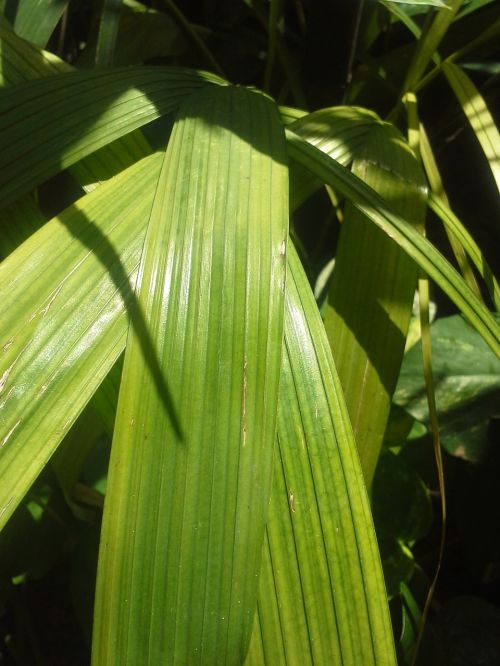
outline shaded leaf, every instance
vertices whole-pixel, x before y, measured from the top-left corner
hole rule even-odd
[[[436,320],[431,327],[435,389],[442,445],[452,454],[474,461],[479,461],[484,454],[487,443],[487,429],[490,416],[500,412],[500,361],[490,350],[478,334],[468,326],[459,315]],[[428,409],[422,373],[422,365],[420,345],[416,345],[405,357],[395,397],[395,403],[403,406],[417,419],[429,423]]]
[[[9,21],[18,35],[27,40],[39,46],[45,46],[49,39],[66,7],[68,4],[68,0],[35,0],[17,0],[13,2],[9,0],[3,0],[0,4],[3,12],[5,16]]]
[[[432,509],[427,489],[418,475],[403,458],[389,451],[384,451],[380,457],[372,488],[372,508],[378,539],[396,539],[402,542],[411,543],[425,535],[428,531],[432,523]]]
[[[200,87],[215,81],[214,77],[188,70],[146,67],[73,72],[19,85],[0,92],[0,103],[3,111],[0,123],[0,202],[5,203],[24,193],[56,173],[118,138],[177,107],[180,101]]]

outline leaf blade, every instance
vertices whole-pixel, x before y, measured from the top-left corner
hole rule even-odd
[[[346,169],[306,142],[286,128],[286,133],[290,155],[309,169],[325,182],[335,188],[351,200],[368,219],[382,228],[443,290],[459,308],[496,354],[500,356],[500,329],[491,314],[478,299],[456,271],[442,256],[435,247],[415,230],[412,225],[395,215],[384,202],[369,188]]]
[[[126,305],[130,305],[134,276],[138,266],[145,227],[153,195],[151,180],[159,168],[158,154],[133,167],[81,200],[44,226],[0,264],[0,297],[5,308],[0,327],[0,434],[0,469],[3,477],[0,492],[0,526],[4,525],[76,418],[124,348],[127,326]],[[129,209],[123,215],[123,207],[129,203]],[[54,246],[59,248],[54,257]]]
[[[161,391],[144,361],[138,333],[127,346],[110,467],[97,588],[93,657],[95,664],[176,662],[239,663],[244,657],[252,625],[258,571],[270,488],[282,331],[285,241],[287,230],[287,175],[284,138],[275,107],[264,97],[241,89],[222,88],[189,101],[182,107],[169,143],[152,212],[140,276],[140,301],[166,385]],[[171,408],[166,405],[165,392],[169,391]]]
[[[443,71],[458,100],[483,151],[495,180],[497,187],[500,192],[500,134],[484,99],[470,79],[458,66],[451,62],[445,61],[442,66]]]
[[[285,332],[278,424],[278,446],[259,594],[259,605],[247,665],[267,663],[334,664],[395,664],[393,640],[381,567],[365,487],[348,415],[326,335],[313,295],[295,250],[289,245]]]
[[[0,127],[0,202],[7,203],[56,173],[155,118],[176,108],[180,101],[199,87],[218,79],[209,75],[178,69],[146,67],[71,72],[13,87],[0,92],[0,101],[3,111]]]

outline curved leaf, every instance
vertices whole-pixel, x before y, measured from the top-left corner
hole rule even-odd
[[[290,155],[309,169],[318,177],[346,196],[367,218],[385,231],[443,290],[464,314],[496,354],[500,356],[500,328],[491,314],[478,299],[456,271],[430,242],[421,235],[411,224],[397,216],[383,200],[370,188],[345,168],[286,128],[286,133]]]
[[[16,0],[16,2],[9,2],[9,0],[2,0],[3,11],[7,19],[9,19],[16,33],[23,38],[40,46],[45,46],[59,21],[68,4],[68,0],[35,0]]]
[[[500,135],[493,118],[483,98],[468,76],[454,63],[446,61],[442,66],[443,71],[459,102],[482,148],[491,170],[497,186],[500,192]]]
[[[289,127],[301,137],[331,156],[342,164],[346,165],[350,163],[356,150],[362,146],[371,128],[380,122],[376,114],[363,108],[351,106],[338,106],[320,110],[300,116],[293,121],[291,114],[287,115]],[[313,193],[322,186],[322,182],[313,175],[310,171],[296,163],[292,162],[290,172],[290,206],[293,211]]]
[[[182,69],[151,67],[132,67],[121,69],[71,72],[20,85],[0,91],[0,105],[2,112],[0,119],[0,203],[5,204],[55,174],[105,145],[177,107],[184,98],[200,87],[221,80],[210,75]]]

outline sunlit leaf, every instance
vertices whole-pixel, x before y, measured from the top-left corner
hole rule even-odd
[[[442,8],[449,6],[445,0],[385,0],[386,3],[403,4],[417,6],[433,6]]]
[[[410,320],[417,277],[417,267],[413,261],[379,229],[372,225],[353,203],[348,202],[338,244],[325,319],[325,325],[345,395],[367,485],[370,485],[376,466],[389,414],[392,396],[397,382]],[[371,187],[402,216],[411,220],[416,229],[422,230],[426,207],[426,186],[423,172],[409,147],[395,128],[380,121],[365,134],[363,142],[353,150],[354,156],[352,171]]]
[[[94,628],[94,664],[192,663],[241,662],[247,650],[256,602],[258,574],[270,493],[283,329],[285,252],[288,216],[286,151],[283,130],[274,105],[264,97],[240,88],[222,88],[193,97],[181,107],[166,151],[152,210],[139,278],[139,302],[134,312],[126,353],[113,442],[100,553]]]
[[[346,408],[325,331],[311,290],[294,248],[290,245],[286,297],[285,336],[278,420],[278,443],[260,585],[258,610],[247,665],[299,663],[305,666],[315,664],[395,664],[393,642],[381,570],[365,487]]]
[[[335,188],[345,196],[370,220],[385,231],[443,290],[466,316],[496,354],[500,356],[500,328],[491,314],[478,299],[451,265],[444,258],[435,247],[410,224],[395,214],[392,210],[375,192],[342,166],[286,128],[286,132],[290,155],[313,172],[321,179]]]
[[[500,134],[483,97],[467,75],[454,63],[446,61],[442,66],[443,71],[449,82],[482,148],[496,182],[497,186],[500,192]]]
[[[142,247],[143,235],[154,192],[154,178],[160,166],[159,156],[155,155],[139,163],[72,206],[31,236],[0,265],[0,300],[2,304],[2,317],[0,321],[0,456],[0,524],[4,524],[37,476],[123,350],[127,329],[126,307],[130,307],[133,297],[133,285]]]

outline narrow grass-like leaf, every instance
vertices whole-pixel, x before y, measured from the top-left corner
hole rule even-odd
[[[300,664],[387,665],[396,663],[385,589],[367,495],[345,404],[326,335],[312,292],[294,248],[289,245],[285,322],[285,337],[278,418],[278,446],[260,584],[258,610],[247,665],[274,664]]]
[[[435,394],[435,381],[432,366],[432,350],[430,324],[429,309],[430,298],[429,293],[429,281],[425,278],[420,278],[418,287],[421,336],[423,372],[425,381],[426,393],[429,412],[430,427],[432,435],[436,464],[440,495],[441,517],[439,549],[436,568],[427,595],[418,632],[413,659],[415,663],[418,654],[428,614],[436,586],[442,561],[445,544],[447,513],[445,482],[442,452]]]
[[[403,356],[417,280],[417,266],[381,229],[369,224],[365,216],[350,201],[346,207],[336,255],[325,325],[346,400],[366,482],[370,486],[377,463]],[[400,134],[393,126],[379,122],[370,131],[355,152],[352,171],[371,187],[403,217],[410,219],[422,231],[426,208],[426,188],[424,175],[415,157]]]
[[[417,42],[415,52],[408,70],[403,87],[403,92],[412,91],[425,72],[431,60],[434,56],[443,38],[457,13],[463,4],[463,0],[449,0],[447,6],[439,10],[429,27]]]
[[[379,0],[380,4],[381,4],[394,16],[404,24],[413,35],[417,39],[419,39],[422,33],[422,30],[418,23],[406,12],[396,4],[390,0]]]
[[[39,46],[45,46],[49,39],[66,7],[68,4],[68,0],[17,0],[13,3],[8,0],[2,0],[3,12],[12,25],[16,33],[23,38]]]
[[[316,176],[348,198],[367,218],[380,227],[436,282],[463,313],[496,354],[500,356],[500,328],[491,314],[475,295],[457,272],[430,242],[426,239],[409,223],[401,218],[370,188],[348,170],[286,128],[286,133],[290,156],[312,171]]]
[[[58,171],[74,163],[105,145],[167,112],[175,109],[184,98],[200,87],[220,80],[210,75],[182,69],[151,67],[132,67],[123,69],[72,72],[12,87],[0,92],[0,203],[4,204],[29,190]]]
[[[120,20],[120,15],[122,7],[122,0],[104,0],[99,27],[95,59],[95,64],[99,67],[108,67],[113,64],[114,54]]]
[[[491,170],[497,186],[500,192],[500,134],[483,97],[467,75],[454,63],[447,61],[442,64],[443,71],[459,102],[482,148]]]
[[[95,613],[93,664],[241,664],[248,646],[256,602],[258,574],[270,492],[283,329],[285,258],[288,216],[286,146],[276,107],[265,97],[240,88],[219,88],[194,96],[181,107],[166,152],[151,215],[139,279],[139,304],[134,317],[142,313],[153,342],[153,354],[160,373],[151,372],[151,360],[145,355],[139,328],[135,327],[127,345],[110,466],[101,545]]]
[[[456,19],[461,19],[469,14],[474,12],[481,8],[494,2],[497,0],[470,0],[464,7],[460,12]]]
[[[443,8],[448,6],[447,2],[443,0],[384,0],[383,4],[387,3],[400,4],[404,4],[418,6],[418,5],[425,6],[431,6]]]
[[[449,209],[449,203],[442,182],[441,177],[427,133],[423,125],[417,121],[417,130],[418,134],[419,150],[422,162],[431,189],[429,200],[434,197],[440,200],[446,209]],[[446,233],[461,273],[473,292],[481,299],[481,293],[477,281],[464,248],[450,228],[450,226],[445,222]]]
[[[431,193],[428,200],[429,207],[436,213],[443,223],[447,230],[460,244],[465,250],[484,281],[487,287],[496,310],[500,313],[500,288],[493,272],[482,252],[470,234],[458,218],[448,206],[442,201],[441,197]]]
[[[152,202],[154,181],[160,165],[160,156],[154,155],[128,170],[72,206],[33,235],[0,264],[0,301],[2,305],[2,317],[0,321],[0,518],[0,528],[4,524],[124,348],[127,325],[127,310],[133,298],[133,276],[138,267],[146,223]]]

